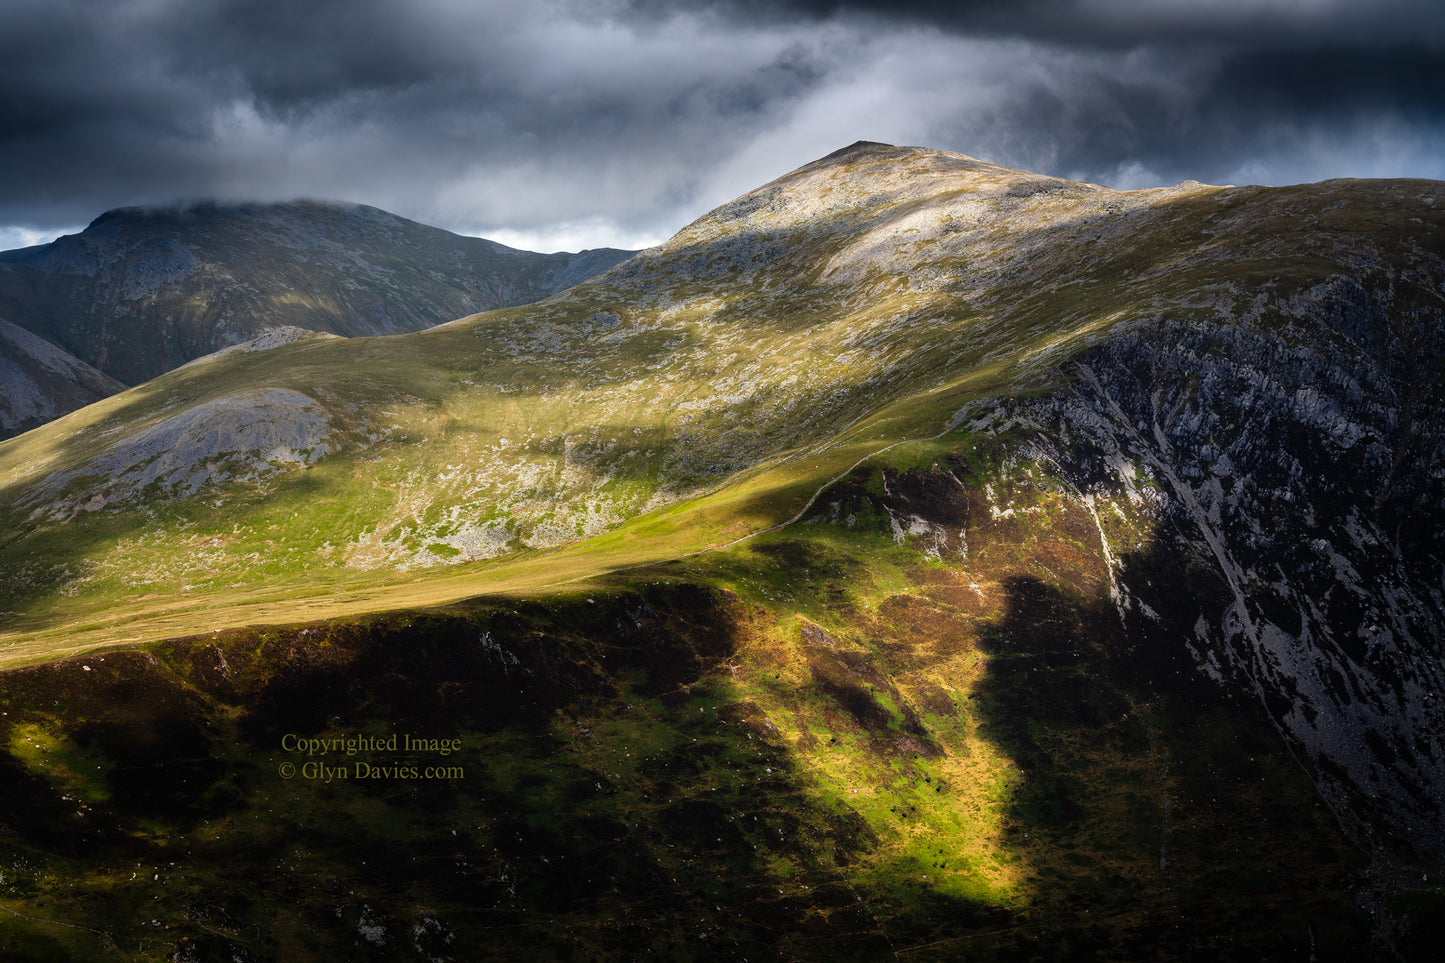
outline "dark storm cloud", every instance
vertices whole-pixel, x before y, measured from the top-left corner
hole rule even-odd
[[[881,22],[910,22],[975,36],[994,36],[1054,41],[1070,46],[1120,47],[1162,43],[1326,44],[1341,41],[1375,43],[1418,42],[1432,36],[1438,42],[1445,33],[1445,6],[1431,0],[1168,0],[874,0],[632,0],[625,5],[630,14],[647,19],[666,19],[682,11],[703,12],[725,21],[794,23],[836,18],[861,18]]]
[[[1302,50],[1251,50],[1226,57],[1217,71],[1214,84],[1203,99],[1221,112],[1260,110],[1280,111],[1287,110],[1322,119],[1342,113],[1375,110],[1390,110],[1423,122],[1439,121],[1445,114],[1445,50],[1409,46],[1375,49],[1341,46],[1329,46]]]
[[[0,225],[40,228],[82,224],[109,206],[199,197],[274,199],[308,195],[358,200],[452,228],[482,230],[522,244],[639,243],[664,236],[702,210],[852,140],[863,138],[950,148],[1004,163],[1127,186],[1182,179],[1287,181],[1350,175],[1445,174],[1445,4],[1396,0],[1367,4],[1325,0],[1045,0],[961,2],[546,0],[524,4],[449,0],[9,0],[0,4]]]
[[[251,197],[342,196],[452,223],[533,225],[600,218],[648,235],[694,193],[698,174],[757,119],[821,81],[831,68],[813,41],[747,31],[717,34],[681,23],[653,29],[614,22],[607,7],[580,9],[576,4],[480,4],[457,0],[290,2],[167,0],[128,3],[22,0],[0,7],[0,224],[83,223],[104,207],[194,196]]]
[[[1126,166],[1151,173],[1118,186],[1143,186],[1142,181],[1170,182],[1188,178],[1217,181],[1259,180],[1275,183],[1339,176],[1419,175],[1445,178],[1445,163],[1431,153],[1445,144],[1445,52],[1415,47],[1370,49],[1333,46],[1295,49],[1238,49],[1203,56],[1182,51],[1139,52],[1135,71],[1114,70],[1108,62],[1085,70],[1067,97],[1041,85],[1019,93],[1006,126],[1019,128],[1035,149],[1017,162],[1034,160],[1066,174],[1113,183]]]
[[[1069,88],[1026,80],[984,105],[971,104],[958,121],[937,127],[942,137],[992,146],[991,159],[1107,181],[1134,181],[1251,176],[1276,182],[1351,173],[1369,175],[1417,173],[1445,177],[1445,165],[1434,157],[1445,130],[1445,5],[1432,0],[1384,0],[1369,4],[1340,0],[964,0],[955,3],[920,0],[699,0],[696,7],[720,19],[765,17],[792,24],[820,21],[926,24],[946,35],[1024,43],[1023,61],[1053,64],[1053,79],[1068,78]],[[638,0],[629,9],[642,16],[676,15],[677,4]]]

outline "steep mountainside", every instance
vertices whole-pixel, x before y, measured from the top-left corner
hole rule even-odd
[[[137,384],[214,350],[250,340],[268,330],[286,325],[352,337],[415,331],[477,311],[535,301],[607,269],[632,253],[608,249],[571,254],[534,255],[479,238],[460,236],[365,206],[297,202],[265,205],[205,205],[168,209],[121,209],[104,213],[82,232],[46,245],[0,254],[0,315],[57,345],[88,364],[125,383]]]
[[[1436,938],[1445,858],[1445,718],[1440,704],[1445,593],[1445,184],[1341,181],[1285,188],[1202,186],[1124,192],[1002,168],[949,152],[859,143],[797,170],[703,217],[670,240],[552,298],[389,339],[310,339],[207,358],[0,446],[0,653],[17,670],[2,676],[12,769],[29,787],[9,818],[34,882],[10,896],[90,907],[88,929],[174,950],[183,934],[275,959],[364,942],[382,958],[445,957],[449,939],[582,958],[670,955],[1186,958],[1421,957]],[[466,772],[440,787],[356,780],[356,760],[339,779],[276,780],[286,734],[329,738],[410,730],[462,737]],[[118,907],[142,897],[162,905],[177,936],[146,935]],[[167,871],[172,887],[121,883],[130,846]],[[288,910],[247,902],[282,853]],[[81,869],[126,895],[86,902],[63,883]],[[135,781],[174,764],[165,796]],[[80,832],[99,842],[89,858],[58,843]],[[73,816],[43,816],[53,798],[80,799]],[[144,710],[120,709],[121,694],[147,693]]]
[[[42,338],[0,318],[0,438],[10,437],[125,389],[125,385],[105,375]]]

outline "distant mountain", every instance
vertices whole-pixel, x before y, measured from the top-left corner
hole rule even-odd
[[[701,217],[670,240],[556,296],[387,339],[280,337],[188,365],[0,445],[0,663],[0,770],[17,882],[4,892],[34,955],[96,957],[108,939],[207,958],[244,941],[279,958],[332,957],[364,939],[381,954],[492,952],[533,958],[1432,959],[1445,899],[1445,183],[1401,180],[1123,191],[1005,168],[954,153],[861,142],[791,172]],[[408,733],[458,739],[457,755],[305,755],[288,744]],[[457,761],[442,777],[396,776]]]
[[[422,225],[371,207],[297,201],[285,204],[201,205],[163,209],[127,208],[104,213],[82,232],[45,245],[0,254],[0,315],[120,382],[135,385],[193,359],[251,339],[270,329],[290,326],[351,337],[411,332],[483,310],[539,300],[613,266],[633,253],[605,248],[574,254],[536,254]],[[49,406],[62,408],[75,393],[58,389]]]
[[[44,339],[0,318],[0,438],[8,437],[45,423],[61,415],[123,390],[126,386],[100,372]]]

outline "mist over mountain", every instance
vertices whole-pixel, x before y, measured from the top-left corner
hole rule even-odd
[[[103,213],[82,232],[42,246],[0,253],[0,315],[111,379],[133,386],[204,355],[286,326],[355,338],[415,331],[478,311],[538,300],[608,268],[633,253],[603,248],[574,254],[535,254],[433,228],[366,206],[303,201],[284,204],[194,204],[163,208],[128,208]],[[24,410],[62,413],[98,397],[95,377],[84,383],[69,378],[67,369],[26,388],[44,398]],[[37,424],[35,414],[3,416],[4,437]]]
[[[39,922],[16,932],[53,951],[152,938],[124,909],[139,897],[173,930],[154,945],[224,949],[254,931],[257,958],[319,956],[362,941],[382,959],[438,958],[480,944],[553,957],[767,957],[1426,958],[1439,934],[1445,844],[1445,183],[1420,180],[1336,181],[1282,188],[1196,184],[1132,192],[1002,167],[950,152],[859,141],[708,212],[668,240],[550,297],[387,338],[279,335],[178,368],[0,445],[0,636],[3,766],[22,788],[4,819],[32,888],[0,891],[43,920],[40,892],[89,929],[54,936]],[[418,732],[458,738],[457,769],[433,782],[370,775],[433,762],[370,750],[304,773],[287,744]],[[196,270],[159,241],[122,276],[147,293]],[[321,245],[334,269],[327,291],[370,291],[376,262]],[[114,895],[81,894],[77,870],[112,881]]]

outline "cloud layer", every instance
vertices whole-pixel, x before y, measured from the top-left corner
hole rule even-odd
[[[1445,7],[1432,0],[1153,0],[975,0],[961,3],[725,0],[545,0],[524,4],[459,0],[11,0],[0,6],[0,242],[83,224],[107,208],[185,198],[284,199],[305,196],[365,202],[434,224],[530,247],[635,246],[661,239],[710,207],[856,139],[945,147],[997,162],[1129,188],[1182,180],[1283,183],[1337,176],[1445,176]]]

